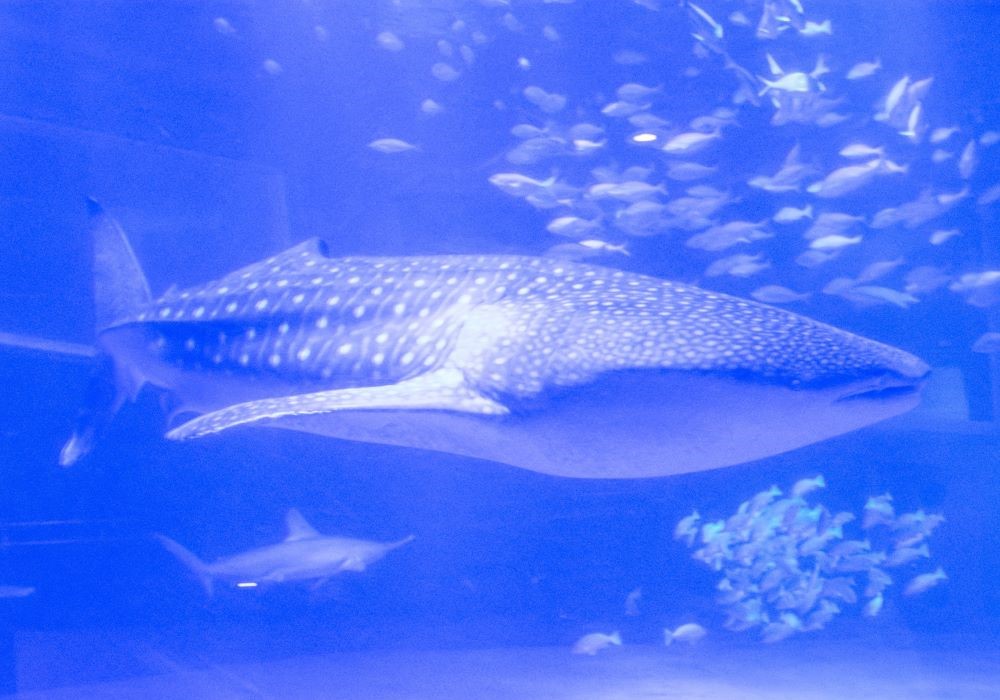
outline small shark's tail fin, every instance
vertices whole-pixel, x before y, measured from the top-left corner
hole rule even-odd
[[[212,576],[206,564],[203,562],[194,554],[186,548],[175,541],[161,534],[154,534],[155,538],[172,554],[183,564],[195,574],[209,598],[213,595],[213,581]]]
[[[134,316],[140,308],[150,303],[151,295],[145,276],[121,227],[95,200],[87,199],[93,250],[93,277],[96,329],[98,333],[120,320]],[[61,450],[59,461],[62,466],[70,466],[90,451],[95,441],[127,398],[134,397],[140,383],[117,367],[109,355],[101,353],[98,365],[90,380],[85,401],[75,424],[73,434]]]

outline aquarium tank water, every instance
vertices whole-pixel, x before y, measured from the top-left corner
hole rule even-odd
[[[1000,91],[1000,5],[972,0],[71,0],[0,3],[0,229],[0,696],[20,699],[253,698],[360,700],[1000,699]]]

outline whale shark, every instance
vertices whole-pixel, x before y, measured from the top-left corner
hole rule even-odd
[[[200,438],[246,426],[279,427],[349,440],[441,452],[511,465],[551,475],[587,478],[643,478],[712,469],[761,459],[867,426],[915,407],[929,366],[905,351],[778,308],[685,284],[590,264],[517,255],[457,255],[406,257],[333,257],[322,240],[309,239],[284,252],[197,287],[170,290],[155,299],[123,230],[98,204],[91,203],[98,366],[76,428],[59,457],[64,466],[88,453],[117,410],[147,385],[167,393],[170,408],[168,439]]]
[[[213,595],[214,581],[219,580],[243,586],[311,581],[318,587],[331,577],[348,571],[361,572],[390,552],[414,540],[412,535],[395,542],[379,542],[323,535],[314,529],[294,507],[286,513],[287,535],[282,542],[253,549],[206,563],[186,548],[170,538],[160,534],[153,535],[164,547],[195,574],[208,596]]]

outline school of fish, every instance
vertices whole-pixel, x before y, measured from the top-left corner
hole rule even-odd
[[[395,6],[372,31],[373,48],[426,69],[425,93],[413,107],[412,133],[425,132],[427,120],[448,111],[458,82],[484,80],[508,87],[495,93],[496,129],[510,130],[511,144],[487,179],[498,191],[538,210],[539,243],[554,257],[629,256],[637,240],[704,262],[704,274],[695,281],[773,304],[806,304],[829,296],[859,307],[888,306],[906,310],[929,296],[950,291],[975,307],[988,307],[1000,301],[1000,270],[964,268],[933,260],[936,250],[955,260],[969,219],[1000,201],[1000,186],[982,165],[1000,139],[1000,131],[967,114],[949,114],[948,105],[935,100],[933,75],[915,75],[905,66],[849,48],[852,27],[815,14],[804,0],[617,0],[624,22],[637,21],[652,31],[684,25],[691,43],[667,46],[689,93],[729,94],[708,109],[687,113],[664,84],[639,79],[653,60],[647,49],[611,43],[607,52],[618,73],[638,76],[616,84],[593,83],[588,91],[561,89],[545,76],[541,57],[564,49],[575,0],[472,0],[440,7],[428,27],[430,3]],[[376,121],[368,146],[384,158],[409,158],[425,150],[398,125],[381,127]],[[771,155],[740,154],[740,168],[725,167],[735,145],[767,141]],[[502,47],[508,47],[509,74],[484,76],[484,64],[495,67]],[[221,16],[213,24],[220,34],[234,38],[239,30]],[[261,68],[276,78],[283,72],[279,62],[266,57]],[[326,26],[313,27],[315,41],[330,42]],[[740,208],[772,213],[745,221]],[[875,194],[888,187],[896,201],[881,202]],[[885,257],[887,231],[893,235],[890,256]]]
[[[708,522],[696,511],[677,522],[673,537],[694,549],[693,558],[723,575],[716,586],[716,600],[728,613],[724,626],[733,632],[759,628],[762,642],[774,643],[798,633],[819,630],[848,607],[860,605],[863,616],[876,617],[884,606],[888,589],[900,578],[907,580],[901,594],[911,596],[925,592],[948,578],[941,567],[920,574],[915,571],[927,568],[931,555],[927,540],[944,519],[940,514],[929,514],[922,510],[896,515],[891,494],[872,496],[863,507],[860,523],[853,512],[831,512],[824,504],[811,504],[806,497],[827,485],[822,475],[798,480],[787,494],[774,485],[740,504],[733,516]],[[851,524],[863,531],[850,538]]]

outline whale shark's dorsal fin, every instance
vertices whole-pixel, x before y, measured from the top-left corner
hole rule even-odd
[[[322,261],[330,259],[329,245],[323,240],[317,237],[311,237],[267,259],[253,263],[228,274],[220,281],[231,280],[238,280],[246,278],[278,274],[292,274],[307,271]]]
[[[286,522],[287,534],[284,541],[288,542],[319,537],[322,535],[310,525],[296,508],[291,508],[286,515]]]

